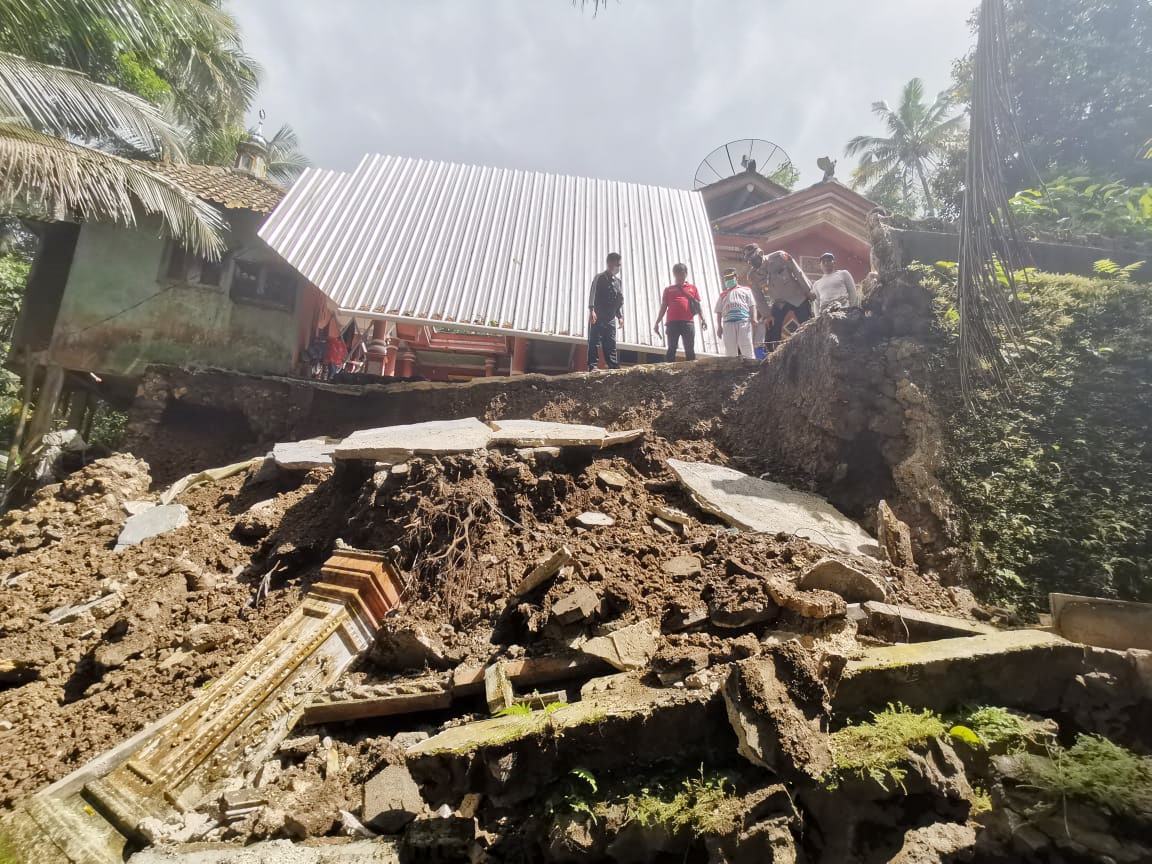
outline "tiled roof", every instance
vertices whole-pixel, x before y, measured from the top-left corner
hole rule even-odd
[[[225,167],[192,164],[152,163],[148,167],[167,177],[198,197],[229,209],[246,209],[267,214],[277,206],[286,193],[284,189],[270,181],[260,179],[248,174]]]

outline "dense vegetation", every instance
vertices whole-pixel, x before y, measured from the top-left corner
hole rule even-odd
[[[946,264],[920,270],[923,280],[936,291],[946,349],[941,351],[935,386],[952,440],[946,471],[967,541],[969,566],[989,597],[1040,606],[1052,590],[1152,601],[1152,446],[1147,435],[1152,419],[1152,286],[1131,281],[1131,272],[1102,261],[1097,278],[1029,272],[1021,273],[1020,317],[1025,337],[1012,358],[1015,371],[1007,395],[990,386],[977,391],[971,413],[956,393],[954,267]]]

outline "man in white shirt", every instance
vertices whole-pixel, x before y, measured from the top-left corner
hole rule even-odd
[[[750,288],[738,284],[736,270],[730,269],[723,274],[724,282],[724,289],[717,302],[715,309],[718,335],[722,337],[726,356],[742,356],[748,359],[755,357],[752,335],[757,321],[756,299]]]
[[[856,307],[860,305],[860,299],[854,279],[847,270],[836,270],[836,260],[833,253],[827,252],[821,256],[821,264],[824,275],[812,285],[817,297],[817,313],[822,314],[833,308]]]

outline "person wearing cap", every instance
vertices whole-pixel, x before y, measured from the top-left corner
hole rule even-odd
[[[715,309],[718,335],[722,338],[726,356],[742,356],[749,359],[755,356],[753,345],[753,331],[758,321],[756,298],[750,288],[739,284],[736,270],[731,269],[724,271],[723,278],[724,289],[717,302]]]
[[[781,250],[766,254],[753,243],[744,247],[744,257],[750,268],[749,277],[771,303],[765,336],[765,348],[769,351],[774,350],[813,316],[812,302],[816,296],[808,279],[791,254]]]
[[[812,285],[817,297],[817,314],[822,314],[835,308],[860,306],[859,294],[853,276],[846,270],[837,270],[835,254],[826,251],[821,257],[821,265],[824,275]]]

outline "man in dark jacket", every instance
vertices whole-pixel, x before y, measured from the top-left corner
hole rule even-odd
[[[611,253],[607,256],[606,270],[596,276],[592,284],[588,304],[590,312],[588,334],[588,371],[593,371],[597,368],[598,350],[602,346],[606,365],[611,369],[619,369],[617,349],[617,326],[624,327],[622,285],[619,273],[621,266],[621,254]]]

